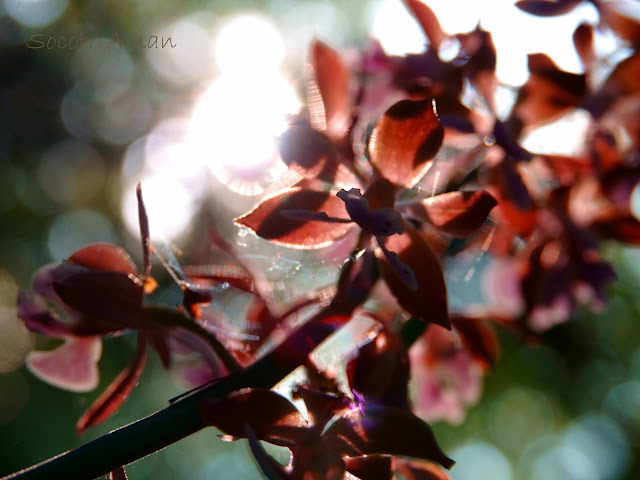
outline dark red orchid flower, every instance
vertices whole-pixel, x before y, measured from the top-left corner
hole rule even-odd
[[[411,201],[396,202],[396,195],[414,186],[429,168],[431,158],[437,151],[442,140],[442,130],[432,102],[424,101],[403,101],[389,109],[374,128],[369,145],[370,163],[379,178],[371,182],[364,194],[357,188],[339,191],[335,196],[330,192],[298,187],[278,192],[264,200],[250,212],[236,219],[236,224],[250,228],[259,236],[278,244],[295,248],[312,249],[327,246],[351,232],[355,227],[360,227],[364,235],[362,243],[365,248],[371,237],[375,238],[379,248],[376,255],[383,278],[405,310],[422,318],[448,327],[446,304],[446,291],[439,262],[429,243],[415,224],[429,225],[452,235],[468,236],[483,224],[489,212],[495,205],[493,198],[485,192],[452,192],[429,198]]]
[[[155,282],[149,275],[151,250],[148,233],[148,224],[140,187],[138,186],[140,223],[144,257],[144,271],[139,274],[128,253],[119,247],[107,244],[93,244],[75,252],[64,262],[43,267],[34,275],[32,292],[20,291],[16,312],[30,330],[65,341],[62,345],[52,350],[30,352],[26,361],[28,368],[40,378],[55,386],[74,391],[90,391],[97,387],[99,379],[97,364],[100,358],[102,346],[101,337],[119,335],[132,330],[138,333],[137,350],[133,363],[122,372],[79,420],[76,427],[79,433],[111,416],[128,397],[142,374],[146,360],[146,344],[150,343],[168,368],[171,358],[171,341],[178,341],[200,352],[208,363],[210,369],[219,375],[238,366],[212,334],[191,321],[174,308],[150,307],[144,305],[144,296],[155,288]]]
[[[27,360],[27,364],[36,375],[60,387],[81,391],[91,390],[97,386],[98,378],[96,363],[100,356],[102,335],[119,333],[127,329],[141,328],[143,323],[142,315],[143,283],[136,275],[135,267],[124,250],[111,245],[97,244],[76,251],[65,263],[45,266],[34,275],[33,292],[20,292],[18,302],[18,315],[29,329],[56,338],[65,339],[65,343],[53,351],[43,352],[32,352]],[[73,363],[67,360],[73,358]]]
[[[248,438],[253,455],[267,477],[280,479],[329,478],[342,479],[346,472],[362,480],[372,480],[391,477],[395,469],[407,468],[408,463],[392,456],[412,457],[424,460],[415,464],[440,472],[433,462],[449,468],[454,464],[439,448],[429,426],[412,414],[408,409],[388,405],[382,402],[370,401],[357,396],[355,401],[342,393],[321,391],[315,380],[323,375],[310,375],[310,384],[295,388],[293,396],[304,401],[309,415],[307,419],[286,399],[273,391],[254,389],[241,391],[223,400],[209,403],[203,407],[203,414],[207,422],[223,431],[227,439]],[[268,456],[258,439],[289,448],[292,454],[291,462],[284,467]],[[406,390],[406,377],[401,382]]]

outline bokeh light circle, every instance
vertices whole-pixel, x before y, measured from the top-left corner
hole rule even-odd
[[[278,69],[284,58],[285,50],[282,36],[272,21],[268,18],[256,13],[245,13],[232,18],[226,21],[221,28],[216,37],[214,49],[216,62],[220,70],[226,73],[232,72],[256,76],[253,80],[258,80],[265,70]]]
[[[97,211],[86,209],[79,209],[65,212],[56,217],[49,230],[48,239],[48,247],[52,258],[56,261],[62,261],[68,258],[72,253],[80,248],[92,243],[102,242],[107,243],[117,243],[115,233],[111,222],[103,215]]]
[[[43,27],[52,23],[59,18],[66,9],[68,5],[68,0],[4,0],[4,8],[11,17],[25,26],[33,28],[39,27]]]

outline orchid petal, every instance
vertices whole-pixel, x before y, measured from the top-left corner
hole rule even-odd
[[[68,262],[96,271],[113,271],[136,275],[137,269],[130,256],[124,249],[114,245],[99,243],[87,246],[75,252],[69,257]]]
[[[447,38],[435,14],[423,1],[417,0],[403,0],[406,6],[418,22],[429,41],[429,43],[436,51],[440,48],[441,42]]]
[[[103,422],[115,414],[120,407],[126,400],[135,386],[136,386],[146,363],[146,343],[139,335],[137,349],[135,358],[133,363],[119,374],[110,384],[107,388],[92,404],[76,423],[76,432],[80,434],[84,433],[88,428]]]
[[[442,143],[444,131],[436,112],[435,105],[431,100],[414,101],[404,100],[396,104],[386,111],[375,127],[370,140],[369,149],[372,163],[386,179],[395,184],[408,188],[413,187],[431,166],[430,160],[438,151]]]
[[[70,325],[60,320],[58,316],[52,312],[43,297],[37,294],[30,292],[26,292],[21,290],[18,295],[17,310],[17,316],[22,319],[26,327],[31,331],[41,333],[48,336],[58,338],[65,338],[73,331]]]
[[[349,457],[344,457],[345,468],[349,473],[360,479],[371,480],[390,480],[393,478],[392,467],[392,457],[388,455],[365,455],[367,456]]]
[[[362,408],[354,408],[336,417],[322,435],[323,439],[336,450],[344,455],[353,456],[375,454],[386,454],[408,456],[435,461],[447,468],[451,468],[455,462],[446,456],[439,447],[430,426],[407,410],[390,407],[385,407],[369,405]]]
[[[293,125],[283,133],[278,142],[281,157],[285,164],[292,168],[303,177],[309,179],[319,178],[330,182],[334,179],[338,165],[339,152],[334,144],[325,134],[306,125]]]
[[[96,363],[100,358],[102,350],[102,344],[99,337],[90,337],[88,338],[70,338],[62,346],[50,351],[34,351],[29,354],[26,359],[27,368],[36,376],[47,383],[62,389],[78,392],[87,392],[96,388],[99,380],[99,373]]]
[[[409,361],[406,348],[400,338],[388,331],[383,330],[371,341],[359,349],[357,356],[347,364],[347,374],[350,387],[353,391],[362,396],[366,402],[370,400],[390,406],[401,408],[407,408],[407,386],[409,379]]]
[[[497,204],[495,198],[485,191],[463,191],[449,192],[431,197],[418,202],[412,202],[395,206],[400,212],[430,224],[448,234],[463,238],[470,236],[478,230],[485,222],[490,212]]]
[[[611,0],[598,3],[598,9],[602,22],[614,31],[617,36],[630,42],[636,49],[640,42],[640,21],[638,18],[638,6],[636,0]]]
[[[338,52],[322,42],[315,40],[311,47],[311,62],[316,74],[317,85],[323,102],[327,130],[336,134],[340,134],[346,125],[349,99],[349,73]]]
[[[258,236],[277,244],[300,249],[313,249],[325,247],[347,234],[356,225],[350,224],[336,225],[329,228],[324,223],[313,221],[303,222],[286,217],[282,211],[300,209],[315,212],[324,212],[329,216],[337,218],[346,218],[347,214],[344,204],[330,192],[324,192],[296,187],[291,189],[278,192],[271,196],[264,199],[251,211],[235,220],[236,225],[247,227],[254,231]]]
[[[284,470],[284,467],[272,458],[266,451],[249,425],[247,425],[245,429],[245,436],[247,437],[249,446],[252,454],[258,465],[268,480],[285,480],[289,477]]]
[[[545,54],[538,53],[528,55],[528,64],[530,76],[526,83],[521,87],[516,103],[513,108],[515,115],[522,123],[524,127],[534,127],[555,120],[570,109],[578,106],[587,89],[585,74],[576,74],[560,70],[554,62]]]
[[[353,220],[349,219],[337,218],[328,216],[325,212],[313,212],[308,210],[298,209],[290,209],[288,210],[282,210],[281,213],[284,217],[294,220],[301,221],[319,221],[329,223],[353,223]]]
[[[144,262],[143,271],[144,276],[148,276],[151,271],[151,264],[150,262],[151,248],[149,226],[147,211],[143,200],[141,183],[137,183],[136,193],[138,205],[138,212],[140,235],[141,235],[142,249]]]
[[[301,442],[308,433],[308,423],[301,414],[289,400],[275,392],[263,389],[246,389],[235,393],[225,399],[206,401],[202,408],[204,419],[207,423],[234,437],[244,437],[246,433],[245,425],[249,426],[258,439],[283,446],[293,446]]]
[[[405,222],[405,232],[401,235],[395,235],[384,238],[384,249],[380,249],[376,254],[383,278],[400,305],[405,311],[427,322],[436,323],[446,328],[451,328],[448,316],[446,288],[440,263],[437,257],[421,233],[409,224]],[[390,256],[383,250],[399,252]],[[383,244],[383,238],[377,238],[379,245]],[[412,289],[415,280],[411,277],[415,277],[416,290]],[[409,269],[405,274],[404,268]],[[399,276],[404,274],[406,278]]]
[[[476,361],[480,363],[485,370],[489,369],[495,365],[499,354],[500,346],[495,332],[486,318],[476,318],[464,316],[454,316],[451,320],[454,327],[458,333],[465,347]]]
[[[86,271],[67,276],[64,280],[54,282],[53,287],[55,291],[66,305],[83,314],[111,325],[114,330],[122,328],[135,328],[140,326],[140,314],[144,292],[142,283],[137,277],[119,272],[91,271]]]
[[[394,252],[389,251],[382,240],[376,237],[378,244],[382,250],[387,260],[399,278],[408,286],[410,290],[414,292],[418,290],[418,286],[415,274],[408,265],[401,261],[398,255]]]

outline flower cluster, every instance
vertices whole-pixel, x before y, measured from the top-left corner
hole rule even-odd
[[[527,339],[569,318],[579,303],[597,308],[604,304],[606,287],[616,275],[598,251],[598,242],[607,239],[640,245],[640,224],[631,211],[630,197],[640,178],[640,82],[640,23],[611,2],[592,0],[601,15],[598,25],[581,24],[572,37],[586,73],[565,73],[544,54],[529,55],[530,78],[518,91],[509,115],[496,114],[496,54],[490,33],[479,28],[467,34],[447,35],[428,6],[418,0],[403,0],[423,30],[428,45],[422,54],[393,57],[374,41],[353,60],[318,40],[311,46],[310,63],[315,75],[309,86],[309,101],[279,140],[280,156],[299,181],[260,200],[255,207],[234,221],[274,245],[314,251],[347,239],[352,247],[333,286],[277,306],[267,289],[231,246],[213,231],[210,241],[230,258],[225,265],[197,265],[178,270],[159,255],[183,292],[183,305],[152,306],[151,258],[156,251],[151,244],[140,186],[138,192],[144,267],[140,274],[125,251],[113,245],[92,245],[79,250],[62,263],[41,268],[33,279],[33,292],[20,292],[18,314],[30,330],[65,341],[58,349],[31,353],[26,362],[34,374],[61,388],[84,392],[97,387],[101,337],[136,331],[138,348],[133,364],[122,372],[77,423],[79,432],[111,416],[132,391],[145,365],[147,344],[156,351],[166,368],[186,351],[197,356],[199,361],[182,371],[195,386],[267,364],[283,376],[303,365],[308,377],[291,394],[305,403],[308,415],[258,381],[221,398],[208,398],[199,405],[203,423],[219,428],[227,439],[246,438],[260,467],[269,478],[391,478],[395,471],[409,478],[447,479],[439,465],[449,469],[454,464],[440,449],[426,421],[462,422],[466,409],[480,398],[483,376],[496,362],[500,348],[494,328],[499,323]],[[538,154],[522,147],[523,135],[578,109],[590,114],[590,126],[582,149],[573,156]],[[345,362],[349,388],[339,387],[334,374],[312,363],[310,355],[319,343],[358,314],[375,320],[372,332]],[[444,268],[451,257],[461,253],[487,256],[489,267],[482,272],[487,302],[457,312],[448,305]],[[251,297],[242,332],[235,336],[208,303],[222,285]],[[593,35],[607,29],[628,46],[629,54],[603,77]],[[534,15],[557,16],[574,8],[581,0],[540,1],[520,0],[516,6]],[[259,440],[286,447],[293,453],[289,465],[280,465],[267,454]],[[456,57],[445,62],[438,53],[443,44],[455,40],[460,47]],[[472,109],[463,99],[463,89],[471,90],[482,107]]]

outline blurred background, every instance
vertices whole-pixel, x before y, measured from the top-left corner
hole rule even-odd
[[[65,259],[80,246],[99,241],[123,245],[140,265],[135,185],[142,180],[153,238],[186,252],[180,261],[188,264],[208,256],[208,229],[215,229],[261,266],[289,295],[304,291],[314,281],[330,282],[337,270],[330,253],[323,258],[269,246],[233,226],[231,219],[249,209],[275,181],[282,181],[287,169],[278,158],[274,139],[286,126],[287,116],[304,104],[307,46],[315,37],[347,52],[363,47],[371,36],[379,39],[388,54],[418,53],[424,48],[424,37],[399,0],[303,1],[269,0],[155,2],[148,1],[0,0],[0,475],[4,475],[74,447],[165,406],[168,399],[184,390],[153,356],[131,398],[114,418],[80,438],[73,431],[76,419],[134,355],[134,340],[126,337],[106,339],[100,364],[101,382],[95,393],[75,394],[59,390],[36,379],[22,365],[25,355],[36,346],[46,348],[47,342],[28,333],[14,314],[17,288],[29,288],[32,274],[40,265]],[[434,424],[436,435],[446,452],[458,462],[451,474],[454,479],[531,480],[607,480],[640,478],[640,251],[603,244],[603,253],[615,264],[620,278],[611,290],[609,306],[599,315],[580,310],[574,321],[547,332],[542,346],[528,347],[501,331],[503,350],[498,367],[485,380],[484,395],[461,425]],[[572,32],[581,21],[597,21],[597,10],[586,3],[567,15],[544,20],[515,10],[512,0],[429,0],[447,33],[470,31],[478,24],[491,31],[498,51],[499,104],[508,109],[516,87],[527,81],[526,53],[545,52],[565,71],[581,72],[571,41]],[[261,478],[244,442],[223,443],[210,428],[127,468],[131,479],[216,478]],[[530,135],[525,145],[533,151],[572,149],[571,134],[558,138]],[[462,301],[473,287],[449,270],[447,278],[453,301]],[[614,55],[620,48],[614,37],[598,37],[600,52]],[[178,302],[175,288],[158,292],[158,301]],[[585,119],[574,118],[565,133],[581,128]],[[220,307],[232,309],[233,298],[222,296]],[[154,267],[154,276],[166,277],[161,268]]]

